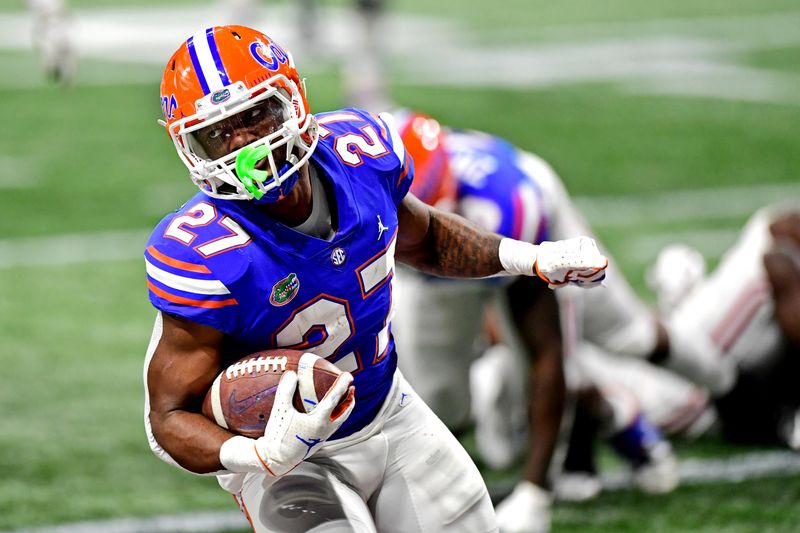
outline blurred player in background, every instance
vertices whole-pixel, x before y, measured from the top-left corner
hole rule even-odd
[[[145,425],[152,450],[165,461],[197,473],[214,474],[235,497],[256,531],[307,531],[315,528],[366,531],[494,531],[495,517],[484,482],[463,448],[396,370],[397,354],[391,330],[395,257],[430,274],[453,277],[537,274],[550,284],[598,284],[608,263],[588,237],[536,246],[475,228],[459,217],[433,209],[407,193],[414,175],[413,164],[388,114],[377,116],[354,108],[312,116],[300,78],[289,53],[265,34],[240,25],[203,28],[181,45],[167,63],[161,87],[163,123],[200,192],[157,225],[145,250],[150,300],[159,311],[145,363]],[[253,439],[231,433],[202,416],[199,405],[217,374],[231,362],[248,353],[276,347],[302,349],[330,359],[345,372],[313,411],[300,414],[292,404],[298,376],[287,371],[278,388],[263,438]],[[336,416],[333,409],[341,399],[348,408]]]
[[[349,105],[376,113],[387,111],[392,106],[386,82],[385,55],[385,39],[380,38],[385,30],[386,0],[355,0],[352,23],[347,29],[347,49],[342,59],[341,72],[345,102]],[[324,57],[328,55],[324,38],[327,26],[321,18],[319,0],[294,0],[298,46],[297,57]],[[233,24],[249,23],[256,16],[258,4],[267,4],[259,0],[220,0],[225,19]]]
[[[800,202],[794,201],[763,208],[751,217],[738,240],[710,275],[705,276],[701,253],[684,246],[673,246],[664,250],[649,273],[650,283],[657,292],[662,313],[674,328],[683,328],[712,354],[709,365],[724,374],[734,368],[735,376],[729,389],[712,395],[724,436],[739,442],[779,442],[797,449],[800,445],[800,393],[793,382],[800,369],[797,338],[800,303]],[[677,281],[675,272],[693,273]]]
[[[76,64],[76,55],[73,42],[70,37],[70,24],[66,9],[65,0],[26,0],[33,17],[33,44],[38,53],[46,75],[52,81],[66,85],[70,84],[74,79]]]
[[[501,284],[494,280],[466,283],[435,279],[402,270],[397,275],[402,288],[397,295],[400,314],[395,331],[401,345],[406,346],[409,355],[400,362],[403,373],[448,426],[456,430],[467,426],[472,402],[477,443],[485,462],[494,467],[508,466],[516,458],[529,426],[531,432],[522,481],[497,510],[502,531],[548,531],[550,499],[548,473],[559,431],[565,391],[562,353],[573,351],[578,324],[572,310],[582,299],[582,290],[558,303],[554,292],[544,291],[523,278]],[[423,201],[461,215],[484,229],[532,243],[555,237],[565,238],[589,231],[572,206],[558,177],[546,163],[498,138],[478,132],[444,129],[431,117],[401,109],[395,114],[403,140],[415,160],[416,176],[412,191]],[[597,390],[588,378],[572,378],[571,389],[581,392],[582,403],[605,422],[607,436],[634,467],[643,487],[660,492],[675,488],[674,461],[668,444],[638,410],[630,410],[609,392]],[[616,323],[604,316],[604,326],[617,328],[610,332],[597,327],[595,331],[609,337],[615,334],[629,344],[650,342],[649,350],[655,350],[655,322],[620,278],[609,280],[609,288],[597,291],[604,296],[601,314],[613,312],[612,303],[620,308]],[[502,337],[510,350],[495,342],[490,356],[472,369],[473,392],[469,393],[470,363],[477,357],[485,306],[495,298],[498,318],[490,338]],[[530,368],[528,383],[519,382],[524,368]],[[531,391],[528,402],[519,403],[526,387]],[[562,338],[562,326],[568,332],[566,343]],[[660,483],[651,482],[655,474],[660,474]],[[650,334],[646,340],[629,339]],[[495,433],[505,433],[504,438],[495,438]]]
[[[800,393],[795,380],[800,371],[800,206],[796,201],[766,207],[753,215],[735,244],[724,256],[712,274],[705,276],[705,261],[699,252],[684,245],[673,245],[664,249],[648,273],[648,282],[657,291],[661,314],[676,327],[687,329],[718,358],[719,371],[727,373],[733,365],[736,377],[730,389],[715,395],[681,377],[643,361],[619,358],[597,346],[584,346],[582,360],[585,368],[603,388],[627,391],[627,404],[639,406],[663,432],[692,438],[716,432],[732,442],[743,444],[783,445],[800,451]],[[585,475],[581,487],[574,478],[565,489],[567,496],[576,499],[591,497],[599,491],[599,483],[593,476],[595,472],[592,449],[596,428],[595,420],[581,419],[578,437],[571,442],[571,459]],[[708,364],[714,359],[703,359]]]
[[[348,49],[342,61],[341,72],[345,102],[349,105],[377,113],[389,110],[392,105],[386,84],[386,71],[383,65],[386,59],[384,49],[386,40],[381,38],[384,31],[386,4],[388,0],[355,0],[354,22],[348,35]],[[325,45],[319,41],[323,24],[320,25],[319,0],[296,0],[298,8],[298,25],[301,40],[312,54],[321,54]]]

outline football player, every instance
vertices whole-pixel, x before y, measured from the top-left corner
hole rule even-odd
[[[167,62],[161,86],[163,124],[199,192],[158,224],[145,247],[148,294],[158,313],[145,364],[145,425],[152,450],[162,459],[196,473],[217,475],[221,485],[233,494],[256,531],[352,530],[357,531],[495,531],[495,516],[483,479],[462,447],[396,370],[398,357],[392,333],[395,257],[432,275],[463,277],[537,274],[550,285],[598,285],[609,263],[589,237],[531,245],[470,226],[461,218],[435,210],[408,193],[414,166],[389,116],[348,109],[313,115],[291,55],[268,35],[240,25],[203,28],[184,42]],[[290,371],[281,379],[263,437],[254,439],[231,433],[202,416],[199,405],[216,375],[233,360],[254,351],[280,347],[306,350],[333,361],[345,373],[311,413],[299,413],[291,404],[298,377]],[[342,400],[346,408],[341,411],[333,409]]]
[[[797,357],[800,297],[800,202],[791,201],[761,209],[750,218],[738,240],[711,274],[704,277],[702,269],[679,265],[692,265],[698,253],[686,248],[669,248],[662,252],[651,272],[650,279],[661,300],[671,304],[661,306],[673,330],[683,330],[685,336],[694,336],[697,344],[704,347],[709,367],[723,374],[734,373],[729,386],[712,394],[721,422],[723,432],[727,437],[740,442],[782,442],[796,448],[800,442],[800,429],[796,415],[800,399],[791,377],[796,375],[800,361]],[[701,271],[680,290],[675,287],[669,271]]]
[[[497,510],[501,528],[506,531],[545,531],[549,529],[549,491],[548,472],[558,436],[564,403],[565,387],[562,353],[574,360],[578,305],[593,306],[597,319],[585,318],[585,336],[643,357],[657,349],[657,324],[620,276],[612,276],[596,302],[582,302],[582,295],[559,291],[560,305],[552,291],[544,291],[524,277],[505,285],[490,281],[455,283],[402,270],[397,275],[402,288],[397,297],[400,313],[394,333],[409,354],[399,362],[406,377],[448,426],[457,430],[467,425],[472,403],[476,425],[476,442],[483,458],[493,467],[507,466],[515,458],[517,439],[494,438],[490,426],[505,425],[505,432],[512,435],[524,434],[528,427],[525,412],[510,395],[526,386],[517,382],[521,368],[530,368],[529,383],[530,434],[523,479]],[[459,214],[483,229],[532,243],[590,233],[555,173],[544,161],[496,137],[478,132],[447,129],[425,114],[401,110],[394,113],[407,149],[414,156],[416,175],[411,191],[426,203]],[[620,402],[610,401],[586,379],[577,379],[578,366],[571,364],[572,390],[593,391],[594,412],[607,420],[609,439],[622,435],[627,447],[619,447],[639,470],[650,465],[649,448],[669,446],[653,429],[642,430],[647,421],[628,410],[618,414]],[[477,358],[484,306],[493,299],[500,312],[502,339],[514,348],[507,353],[499,346],[472,371],[476,385],[470,399],[468,364]],[[665,491],[674,488],[674,475],[670,475]],[[499,373],[505,373],[509,379],[493,379]],[[568,335],[562,339],[562,326]]]
[[[385,31],[385,18],[387,0],[356,0],[352,11],[344,19],[348,25],[345,31],[348,37],[346,50],[341,58],[341,76],[345,101],[350,105],[377,113],[388,109],[391,101],[386,83],[385,62],[385,39],[380,38]],[[327,13],[320,13],[320,0],[295,0],[297,39],[294,49],[296,58],[319,57],[324,58],[329,57],[328,44],[320,37],[325,35]],[[227,23],[235,24],[254,20],[257,10],[260,0],[218,0]]]
[[[66,8],[64,0],[26,0],[33,15],[33,37],[34,45],[40,55],[40,59],[46,75],[52,81],[66,85],[70,84],[74,78],[76,61],[74,44],[70,38],[69,25]]]
[[[591,374],[604,387],[623,387],[663,431],[692,437],[721,430],[724,437],[739,443],[781,444],[800,450],[800,398],[793,380],[800,368],[797,355],[800,337],[800,207],[796,201],[771,206],[758,211],[747,224],[737,242],[724,256],[714,272],[706,276],[703,255],[685,245],[672,245],[664,249],[648,273],[648,281],[658,294],[659,307],[666,321],[695,335],[699,344],[706,346],[718,362],[722,373],[733,367],[736,375],[729,390],[713,395],[680,377],[640,361],[620,359],[595,347],[581,358]]]

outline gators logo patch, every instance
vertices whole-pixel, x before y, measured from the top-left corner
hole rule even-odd
[[[230,99],[231,95],[230,90],[226,88],[213,93],[210,99],[213,104],[220,104]]]
[[[299,290],[299,279],[295,273],[291,273],[287,277],[280,280],[273,286],[270,298],[270,303],[275,306],[282,306],[287,304],[295,297]]]

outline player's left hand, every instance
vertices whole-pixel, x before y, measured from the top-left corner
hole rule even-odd
[[[346,372],[340,375],[326,395],[310,413],[300,413],[293,405],[293,398],[299,381],[296,372],[287,371],[281,379],[276,392],[273,407],[263,436],[255,441],[255,446],[265,470],[274,476],[279,477],[290,471],[318,450],[317,445],[323,443],[342,425],[354,408],[355,402],[353,398],[352,375]],[[343,399],[346,403],[343,407],[338,405]]]
[[[567,284],[571,284],[588,288],[600,285],[605,277],[605,271],[608,265],[608,259],[600,253],[593,238],[583,236],[575,238],[557,241],[545,241],[539,244],[537,258],[534,268],[536,274],[548,284],[550,288],[556,288]]]
[[[550,516],[551,498],[548,492],[528,481],[522,480],[516,486],[512,493],[496,507],[497,524],[501,533],[548,533],[550,529]]]

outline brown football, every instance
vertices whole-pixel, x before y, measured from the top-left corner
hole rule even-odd
[[[262,437],[272,409],[277,387],[284,372],[291,370],[298,373],[298,386],[293,401],[294,407],[301,412],[310,412],[330,388],[342,372],[333,364],[313,354],[289,349],[274,349],[254,353],[240,359],[229,366],[218,375],[205,397],[202,409],[204,415],[229,431],[253,438]]]

